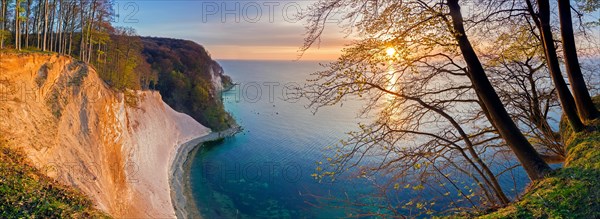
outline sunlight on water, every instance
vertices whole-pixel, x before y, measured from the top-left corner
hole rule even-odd
[[[334,218],[345,217],[352,213],[378,211],[375,207],[384,199],[373,195],[380,189],[375,185],[385,179],[385,175],[370,179],[356,178],[356,173],[348,173],[334,182],[319,183],[311,175],[317,172],[317,164],[321,162],[325,163],[332,151],[325,150],[329,146],[340,145],[340,141],[348,138],[347,132],[358,130],[358,122],[369,123],[365,118],[356,118],[364,102],[346,100],[342,106],[332,106],[320,109],[316,114],[306,107],[307,101],[286,101],[286,86],[303,86],[310,77],[310,73],[320,69],[317,62],[232,61],[220,61],[226,72],[238,85],[234,89],[223,94],[224,104],[226,108],[243,128],[244,132],[215,145],[203,147],[201,151],[195,155],[191,164],[190,176],[192,195],[199,210],[204,218]],[[382,81],[387,82],[386,88],[394,92],[400,92],[399,75],[390,64],[382,76]],[[513,176],[499,177],[502,185],[513,185],[512,177],[523,179],[514,184],[516,188],[524,188],[527,179],[523,170],[517,170]],[[398,190],[394,202],[406,202],[417,195],[409,190]],[[397,100],[393,95],[387,94],[381,101],[388,105]],[[430,199],[439,194],[425,192],[418,195],[424,199]],[[444,210],[450,204],[439,201],[434,210]],[[353,206],[352,202],[358,200],[371,206]],[[516,189],[510,192],[518,193],[521,189]]]
[[[401,92],[400,73],[396,69],[393,62],[390,60],[387,66],[385,71],[386,77],[387,82],[386,89],[392,92],[397,93]],[[387,110],[389,115],[388,116],[392,119],[399,119],[401,115],[398,115],[404,112],[397,109],[397,104],[395,104],[398,99],[396,95],[391,94],[387,93],[389,94],[384,94],[385,103],[383,103],[381,107]]]
[[[388,82],[387,87],[386,89],[392,92],[399,92],[400,90],[398,87],[399,74],[396,71],[393,64],[392,65],[391,60],[387,68],[387,74]],[[389,102],[394,101],[395,97],[396,98],[394,95],[390,94],[386,94],[387,98]]]

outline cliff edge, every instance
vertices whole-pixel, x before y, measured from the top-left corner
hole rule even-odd
[[[66,185],[75,187],[91,198],[97,208],[115,217],[174,218],[175,214],[170,194],[169,178],[170,166],[173,162],[179,145],[210,133],[210,129],[203,126],[189,116],[175,111],[162,101],[160,94],[150,91],[127,91],[123,93],[112,90],[100,79],[94,69],[69,57],[52,54],[28,54],[0,53],[0,135],[4,137],[8,145],[21,149],[36,167],[47,175]]]

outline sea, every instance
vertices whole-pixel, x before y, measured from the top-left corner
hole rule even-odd
[[[396,195],[394,201],[383,200],[375,195],[379,189],[372,180],[352,176],[351,172],[335,181],[318,181],[313,175],[332,152],[328,149],[348,138],[348,132],[359,130],[359,122],[368,122],[371,118],[367,115],[358,114],[365,103],[359,100],[347,100],[338,105],[321,108],[317,111],[308,107],[308,101],[297,97],[296,87],[305,85],[313,72],[324,69],[315,61],[254,61],[220,60],[223,69],[237,84],[234,88],[222,94],[225,108],[243,128],[243,132],[219,142],[211,143],[203,146],[192,156],[189,173],[191,195],[198,210],[203,218],[314,218],[369,217],[386,203],[407,203],[413,194],[409,192]],[[521,191],[529,181],[523,171],[517,168],[509,177],[499,179],[508,188],[506,192],[513,197]],[[450,206],[439,202],[433,210],[442,212]],[[420,193],[421,198],[441,195],[432,193]],[[405,208],[403,214],[410,215],[410,208]]]

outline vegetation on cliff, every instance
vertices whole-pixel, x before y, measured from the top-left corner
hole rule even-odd
[[[578,133],[573,131],[563,118],[561,125],[561,135],[566,145],[567,155],[565,163],[563,168],[555,171],[543,180],[536,181],[529,187],[529,191],[518,201],[507,207],[490,214],[482,216],[482,218],[600,218],[600,189],[600,156],[600,119],[596,119],[589,124],[591,131]],[[597,107],[600,107],[600,95],[594,98]]]
[[[165,38],[157,38],[143,37],[143,54],[146,58],[147,62],[151,64],[152,71],[158,74],[158,83],[150,81],[150,87],[159,90],[165,102],[178,111],[188,114],[201,123],[216,131],[224,130],[230,127],[234,122],[233,120],[225,110],[221,100],[220,91],[212,85],[213,80],[221,81],[221,85],[215,85],[226,87],[231,86],[231,80],[228,76],[224,75],[221,67],[216,61],[212,60],[207,51],[201,46],[191,41]]]
[[[2,140],[0,143],[0,218],[109,218],[105,214],[93,207],[92,201],[80,192],[59,183],[46,175],[26,160],[26,156],[21,152],[10,147]]]

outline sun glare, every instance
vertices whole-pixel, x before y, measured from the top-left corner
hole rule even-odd
[[[394,48],[390,47],[386,49],[386,52],[389,57],[390,55],[390,57],[395,55],[396,51]]]

